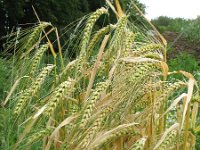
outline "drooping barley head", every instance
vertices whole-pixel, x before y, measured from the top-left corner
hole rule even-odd
[[[90,97],[88,99],[86,103],[85,110],[84,108],[82,119],[80,126],[81,127],[85,126],[85,124],[86,124],[88,120],[91,115],[93,109],[94,109],[96,102],[100,97],[103,91],[105,91],[108,87],[110,83],[108,82],[110,81],[105,81],[107,82],[102,82],[96,85],[98,86],[96,88]]]
[[[19,115],[29,101],[36,93],[41,87],[44,81],[47,76],[51,71],[54,67],[53,65],[50,65],[42,69],[41,73],[37,76],[35,80],[29,88],[27,89],[20,95],[15,108],[14,110],[14,114],[15,114]]]
[[[31,70],[30,74],[33,75],[34,75],[35,71],[36,71],[37,67],[41,60],[41,58],[46,50],[48,49],[49,45],[47,44],[43,45],[37,50],[37,51],[33,57],[31,68]]]

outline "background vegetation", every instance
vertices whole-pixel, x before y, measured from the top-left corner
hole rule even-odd
[[[200,41],[200,22],[200,17],[195,18],[197,19],[193,19],[175,18],[170,18],[165,16],[161,16],[156,19],[152,20],[152,23],[156,26],[157,26],[160,32],[163,33],[167,31],[178,32],[180,33],[189,40],[192,41]]]
[[[31,26],[36,23],[38,22],[32,7],[33,5],[39,16],[42,21],[50,22],[57,27],[60,32],[64,32],[65,27],[69,24],[75,21],[85,15],[94,11],[98,8],[105,6],[105,0],[51,0],[47,0],[43,1],[39,0],[9,0],[11,1],[5,0],[0,0],[0,37],[4,36],[13,31],[16,31],[17,26],[18,27],[22,27],[22,28]],[[130,2],[129,0],[121,0],[122,7],[126,10],[129,10]],[[145,7],[145,6],[137,0],[134,0],[144,13]],[[113,17],[106,21],[112,23],[116,21],[116,19],[112,14]],[[0,50],[2,50],[3,43],[5,43],[5,40],[0,39]],[[100,25],[106,20],[101,20],[98,25]],[[135,16],[135,20],[139,19]],[[135,14],[134,12],[131,14]],[[136,15],[132,15],[133,17]]]

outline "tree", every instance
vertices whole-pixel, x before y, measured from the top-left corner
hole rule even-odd
[[[63,27],[84,15],[96,10],[96,9],[101,7],[105,5],[105,0],[50,0],[0,0],[0,15],[1,19],[0,26],[0,35],[1,37],[6,34],[7,29],[12,29],[13,27],[17,27],[19,24],[34,23],[38,21],[33,11],[32,7],[33,5],[36,11],[37,11],[38,15],[42,21],[52,22],[51,23],[59,28]],[[122,6],[124,10],[130,10],[129,8],[130,4],[130,0],[120,0]],[[139,2],[138,0],[134,0],[138,5],[144,12],[144,5],[140,3]],[[115,18],[114,16],[112,20],[107,20],[107,22],[116,22]],[[135,11],[131,12],[131,17],[135,18],[134,17],[136,13],[132,13]],[[100,22],[105,21],[100,19]],[[3,44],[1,43],[0,43],[1,46]]]

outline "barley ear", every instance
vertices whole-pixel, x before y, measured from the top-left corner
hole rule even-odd
[[[78,73],[82,72],[83,69],[81,68],[85,68],[86,61],[87,55],[87,49],[90,38],[91,33],[94,25],[97,20],[102,14],[105,14],[109,11],[103,7],[99,9],[91,15],[88,19],[85,27],[83,33],[82,39],[80,45],[80,52],[79,61],[77,67],[77,69]]]
[[[52,115],[50,114],[53,113],[57,106],[60,101],[62,100],[63,96],[68,96],[73,92],[74,88],[75,81],[70,78],[68,80],[61,83],[52,94],[49,101],[46,105],[46,107],[44,113],[48,116]]]
[[[107,34],[108,32],[116,28],[116,25],[111,25],[113,24],[109,25],[103,28],[98,31],[97,32],[93,37],[89,44],[88,48],[87,49],[88,53],[92,53],[91,52],[94,48],[96,43],[103,37],[103,35]]]
[[[142,137],[144,138],[139,139],[131,146],[130,150],[144,150],[145,143],[147,139],[147,137]]]
[[[129,135],[134,134],[135,134],[134,130],[135,126],[137,123],[129,123],[131,124],[126,124],[120,125],[111,130],[106,132],[101,135],[96,137],[94,140],[94,142],[93,142],[88,146],[92,149],[100,149],[100,146],[110,141],[112,141],[118,138],[129,134]]]
[[[34,75],[35,71],[36,71],[37,67],[39,64],[41,60],[41,58],[46,50],[48,49],[49,45],[47,44],[43,45],[37,50],[37,51],[33,57],[31,68],[31,70],[30,74],[33,75]]]
[[[106,106],[108,107],[104,108],[96,118],[96,119],[90,128],[90,129],[84,138],[77,147],[79,149],[85,149],[89,144],[90,143],[94,136],[97,132],[101,126],[104,118],[114,109],[113,106]]]
[[[106,14],[108,11],[108,10],[102,7],[102,8],[99,9],[91,15],[88,19],[85,27],[83,32],[83,36],[80,46],[81,44],[81,48],[80,53],[82,56],[85,52],[86,54],[86,51],[89,41],[92,30],[94,25],[97,20],[102,14]]]
[[[14,114],[19,115],[26,105],[36,93],[41,87],[41,86],[43,83],[49,72],[51,72],[51,71],[54,67],[55,66],[52,65],[48,66],[42,69],[41,73],[37,76],[35,80],[30,87],[30,88],[27,89],[23,92],[22,93],[19,97],[18,101],[14,110]]]
[[[123,56],[121,57],[128,57],[130,54],[132,45],[134,41],[135,35],[134,33],[129,31],[127,34],[127,37],[125,41],[125,46],[124,50],[123,50],[121,55]]]
[[[37,141],[45,136],[49,135],[51,133],[52,129],[50,128],[45,128],[47,129],[43,129],[35,133],[29,137],[27,141],[27,145],[33,144],[32,143]]]
[[[103,91],[105,91],[108,87],[110,83],[109,81],[105,81],[107,82],[103,82],[99,83],[94,91],[87,101],[86,104],[86,105],[83,112],[82,120],[80,126],[80,127],[84,127],[86,124],[91,115],[93,109],[94,109],[96,102],[100,97]]]
[[[25,57],[29,52],[30,54],[30,51],[34,48],[34,44],[37,43],[37,42],[39,39],[41,33],[44,28],[46,28],[46,27],[51,25],[51,24],[46,22],[42,22],[37,26],[35,27],[32,33],[28,36],[28,40],[26,42],[23,46],[22,48],[24,49],[24,53],[21,57],[21,58]]]

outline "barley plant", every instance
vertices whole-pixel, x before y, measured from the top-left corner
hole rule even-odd
[[[70,38],[66,43],[74,43],[67,48],[61,45],[56,27],[48,23],[40,22],[35,26],[29,29],[21,30],[16,38],[17,42],[13,41],[13,45],[8,47],[5,51],[7,52],[13,49],[16,53],[10,59],[13,63],[13,73],[10,77],[11,86],[5,99],[2,104],[0,125],[1,129],[0,145],[1,149],[13,149],[48,150],[52,149],[59,150],[98,150],[102,149],[109,150],[166,150],[170,149],[191,150],[195,149],[196,134],[199,130],[196,120],[198,112],[199,98],[199,93],[196,81],[192,74],[181,70],[170,72],[166,61],[166,43],[161,35],[152,37],[146,34],[147,29],[136,26],[129,18],[129,14],[125,14],[116,0],[116,11],[113,2],[108,1],[107,6],[101,8],[81,19],[81,22],[76,25],[73,33],[76,38]],[[94,26],[100,17],[109,17],[113,12],[116,16],[117,20],[115,24],[106,24],[96,31]],[[67,55],[63,55],[64,51],[68,51],[76,49],[76,58],[70,59]],[[170,76],[174,76],[174,74],[182,75],[184,80],[175,79],[171,80]],[[53,35],[58,38],[53,40],[48,35]],[[55,47],[59,49],[55,53]]]

